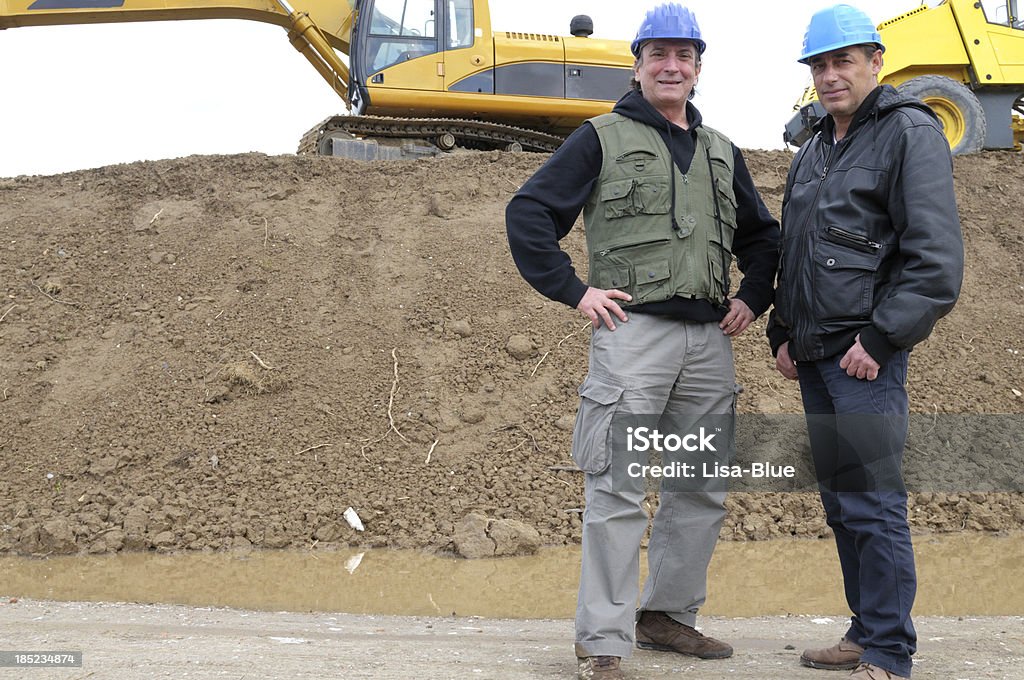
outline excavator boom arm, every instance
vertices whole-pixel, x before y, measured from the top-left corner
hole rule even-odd
[[[285,29],[293,46],[303,54],[345,102],[349,106],[349,70],[335,50],[347,55],[351,48],[351,35],[356,16],[357,0],[294,0],[294,7],[286,0],[231,0],[216,2],[180,0],[0,0],[0,30],[14,27],[202,19],[242,19],[274,24]]]

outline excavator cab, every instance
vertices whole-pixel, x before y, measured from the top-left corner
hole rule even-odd
[[[352,30],[348,95],[354,116],[431,119],[415,134],[446,150],[455,143],[470,148],[520,148],[550,152],[585,119],[605,112],[628,89],[632,58],[625,43],[590,37],[591,28],[569,37],[508,31],[492,32],[488,0],[356,0],[357,17]],[[408,123],[357,122],[351,118],[332,122],[357,135],[407,137],[415,132]],[[528,138],[509,127],[503,132],[483,127],[485,122],[541,132]],[[317,139],[322,152],[330,138],[321,133]]]
[[[445,63],[449,57],[448,52],[473,48],[476,36],[473,0],[362,0],[358,3],[359,15],[355,28],[351,65],[350,97],[356,114],[364,113],[372,102],[375,110],[386,106],[390,115],[395,115],[393,100],[409,99],[405,108],[414,108],[422,114],[421,105],[428,101],[414,93],[440,92],[445,89]],[[481,66],[485,60],[482,55],[477,58]]]

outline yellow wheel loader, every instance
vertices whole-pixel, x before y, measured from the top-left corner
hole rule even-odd
[[[930,106],[942,122],[953,154],[973,153],[985,149],[1020,149],[1024,133],[1024,22],[1018,12],[1018,0],[945,0],[934,7],[922,6],[878,25],[877,29],[886,48],[879,80],[923,101]],[[826,114],[811,86],[794,108],[798,111],[786,125],[783,140],[788,144],[800,146],[812,136],[814,125]]]
[[[351,114],[328,118],[304,135],[297,151],[371,159],[424,155],[454,148],[552,150],[585,119],[608,111],[629,86],[633,62],[627,42],[591,38],[593,23],[586,15],[573,18],[569,37],[523,32],[492,32],[488,0],[157,0],[0,0],[0,28],[98,23],[200,19],[244,19],[276,24],[285,29],[292,45],[303,54],[342,99]]]

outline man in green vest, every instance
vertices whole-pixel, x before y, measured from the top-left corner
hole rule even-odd
[[[760,199],[739,150],[722,134],[704,125],[692,100],[705,47],[693,12],[672,2],[648,11],[631,48],[636,59],[632,86],[609,114],[592,119],[576,130],[510,201],[506,214],[510,250],[523,277],[542,294],[580,310],[593,324],[588,374],[579,390],[581,401],[573,438],[573,458],[586,475],[582,565],[576,622],[576,652],[580,678],[621,679],[620,659],[631,655],[633,646],[710,659],[730,657],[732,647],[696,631],[696,614],[706,597],[706,572],[724,516],[725,490],[707,489],[661,493],[648,548],[649,578],[639,593],[639,545],[650,520],[643,507],[645,486],[626,478],[613,460],[614,423],[624,412],[661,418],[673,414],[734,416],[736,391],[731,341],[770,305],[779,249],[779,227]],[[577,278],[569,255],[558,247],[582,211],[585,221],[589,269],[587,284]],[[732,295],[729,272],[734,254],[745,277]]]

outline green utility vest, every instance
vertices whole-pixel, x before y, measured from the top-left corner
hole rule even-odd
[[[673,166],[672,156],[656,129],[613,112],[589,119],[600,139],[604,159],[598,183],[583,209],[589,260],[589,285],[602,289],[619,289],[633,296],[630,304],[657,302],[677,296],[725,303],[728,293],[733,238],[736,228],[736,202],[733,186],[734,158],[731,141],[716,131],[703,126],[697,127],[697,144],[689,171],[685,175]],[[671,212],[673,207],[671,181],[675,184],[675,216],[678,229],[673,228]]]

